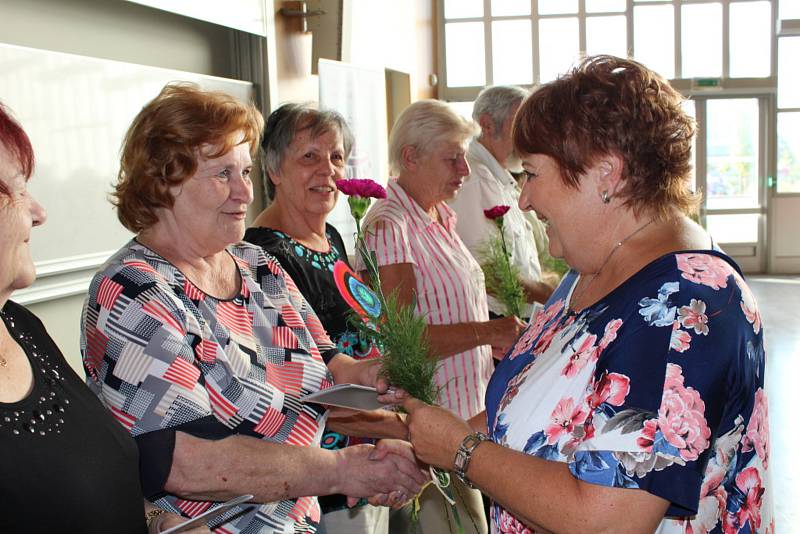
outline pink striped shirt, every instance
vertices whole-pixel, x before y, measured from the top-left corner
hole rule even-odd
[[[446,204],[441,203],[436,207],[443,224],[438,224],[405,192],[395,180],[390,180],[387,190],[387,198],[376,202],[366,215],[364,224],[367,247],[376,252],[379,266],[408,263],[413,266],[416,282],[416,307],[419,314],[427,318],[430,325],[439,325],[488,320],[487,305],[483,272],[455,231],[456,215]],[[477,347],[440,360],[435,381],[441,389],[439,403],[465,419],[475,415],[484,409],[484,394],[493,369],[490,345]],[[380,220],[381,228],[376,231],[375,226]]]

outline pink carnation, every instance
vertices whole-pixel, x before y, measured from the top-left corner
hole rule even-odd
[[[711,432],[704,415],[705,405],[698,392],[693,388],[684,386],[684,379],[681,366],[674,364],[668,364],[662,400],[659,410],[658,426],[667,441],[680,451],[680,455],[684,460],[691,461],[697,460],[700,454],[709,447]]]
[[[355,196],[365,198],[374,198],[383,199],[387,197],[386,191],[381,185],[374,181],[369,179],[342,179],[335,182],[338,189],[347,196]]]
[[[487,218],[491,220],[495,220],[502,217],[510,210],[510,206],[506,205],[498,205],[488,209],[484,210],[484,214]]]

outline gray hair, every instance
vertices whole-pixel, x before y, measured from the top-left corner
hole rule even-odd
[[[483,114],[488,114],[492,120],[497,131],[501,131],[503,123],[506,119],[514,106],[526,98],[530,93],[524,88],[517,86],[494,86],[483,89],[474,102],[472,116],[477,123]]]
[[[476,124],[470,120],[462,117],[447,104],[437,100],[421,100],[411,104],[399,115],[391,131],[389,138],[389,161],[392,174],[397,175],[403,170],[402,153],[404,147],[409,146],[416,148],[418,152],[424,153],[439,141],[454,139],[465,141],[476,135],[479,130]]]
[[[282,105],[270,114],[266,122],[262,143],[264,167],[264,186],[269,200],[273,200],[275,195],[275,187],[268,175],[279,173],[288,149],[295,138],[301,131],[309,130],[312,140],[332,131],[341,135],[344,152],[344,160],[348,160],[354,141],[353,134],[343,116],[334,110],[318,110],[308,103],[288,103]]]

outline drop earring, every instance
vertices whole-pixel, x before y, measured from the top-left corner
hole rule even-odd
[[[603,191],[601,195],[601,199],[604,204],[609,204],[611,199],[607,190],[605,191]]]

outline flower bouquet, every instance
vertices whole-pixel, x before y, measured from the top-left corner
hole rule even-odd
[[[413,306],[405,306],[400,303],[396,294],[384,295],[380,283],[380,275],[375,253],[367,248],[361,228],[361,223],[372,198],[386,198],[386,192],[381,185],[371,180],[361,179],[349,179],[336,181],[337,188],[347,196],[351,213],[356,222],[357,234],[355,244],[356,251],[365,267],[370,285],[366,285],[341,261],[334,266],[334,275],[339,291],[357,314],[356,326],[380,347],[383,355],[381,374],[392,384],[402,388],[415,397],[427,403],[435,403],[438,393],[434,379],[437,360],[431,356],[426,332],[427,322],[414,314]]]
[[[372,198],[386,198],[386,192],[382,186],[371,180],[348,179],[336,181],[337,188],[347,196],[351,213],[355,220],[357,231],[355,247],[367,273],[369,285],[363,283],[348,266],[340,260],[334,266],[334,277],[341,294],[354,310],[352,321],[366,339],[372,339],[383,353],[381,374],[391,384],[403,389],[416,398],[430,404],[437,403],[438,390],[434,378],[438,360],[431,354],[426,331],[427,321],[414,313],[414,306],[401,303],[396,293],[385,295],[381,288],[379,269],[375,253],[367,248],[360,223],[368,208]],[[449,472],[431,468],[433,482],[451,506],[459,533],[464,533],[456,507]],[[412,517],[416,518],[420,505],[417,497],[412,508]]]
[[[503,218],[510,208],[506,205],[498,205],[484,211],[484,215],[497,226],[499,234],[488,239],[483,248],[481,267],[484,273],[487,292],[497,298],[502,305],[506,316],[514,315],[520,317],[525,304],[525,292],[520,280],[520,272],[516,265],[512,264],[503,229]]]

